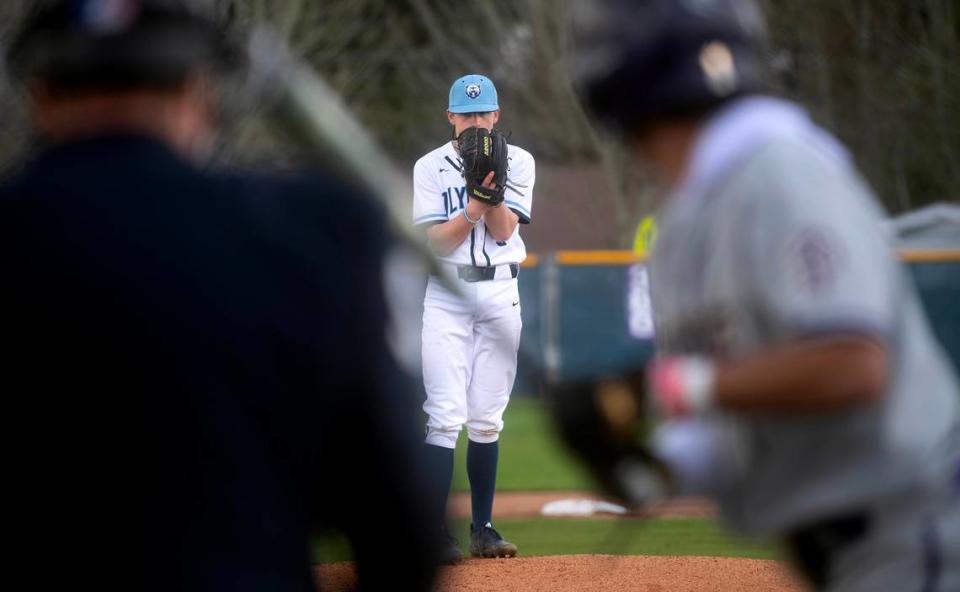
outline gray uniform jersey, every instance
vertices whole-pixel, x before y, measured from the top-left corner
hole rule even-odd
[[[695,149],[692,172],[659,217],[660,233],[651,262],[651,286],[659,352],[669,354],[699,353],[730,360],[793,340],[846,332],[875,336],[889,348],[891,384],[881,404],[834,414],[753,419],[719,413],[706,419],[723,436],[716,440],[726,482],[715,484],[724,518],[737,530],[756,533],[782,533],[804,523],[946,484],[951,473],[947,463],[955,463],[959,396],[951,368],[931,334],[911,283],[879,229],[881,211],[839,146],[809,122],[799,109],[772,99],[745,99],[724,110],[707,125]]]

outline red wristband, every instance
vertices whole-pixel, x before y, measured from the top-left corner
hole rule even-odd
[[[648,368],[647,383],[649,392],[660,412],[666,417],[680,417],[702,414],[711,408],[713,403],[715,370],[713,363],[706,358],[695,356],[680,356],[655,359]]]

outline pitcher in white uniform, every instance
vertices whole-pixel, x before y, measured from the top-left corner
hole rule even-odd
[[[413,224],[423,225],[432,250],[459,281],[462,295],[453,294],[432,277],[428,283],[424,303],[422,338],[423,377],[427,398],[423,408],[428,416],[426,435],[427,456],[435,470],[438,528],[446,529],[444,516],[453,472],[455,446],[462,427],[467,427],[467,467],[472,500],[471,555],[479,557],[514,557],[518,548],[502,538],[492,525],[492,509],[503,417],[514,383],[522,322],[518,285],[519,265],[527,255],[519,228],[531,222],[535,161],[528,151],[508,145],[508,172],[504,202],[495,207],[467,197],[456,140],[446,142],[415,162]],[[491,131],[500,118],[496,87],[486,76],[468,75],[456,80],[450,88],[447,115],[455,139],[466,128],[481,127]],[[462,558],[457,542],[450,535],[447,562],[452,563]]]

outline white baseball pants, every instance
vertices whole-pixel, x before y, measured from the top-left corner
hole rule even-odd
[[[497,269],[497,279],[470,283],[459,281],[465,295],[461,297],[450,292],[431,276],[425,293],[422,336],[422,361],[424,382],[427,398],[423,408],[428,416],[426,443],[454,449],[461,429],[466,424],[470,440],[480,443],[496,442],[503,427],[502,417],[510,397],[516,375],[517,359],[522,323],[517,279],[511,277],[506,266]]]

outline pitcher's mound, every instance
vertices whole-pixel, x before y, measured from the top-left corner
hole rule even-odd
[[[703,557],[662,557],[595,555],[573,555],[502,559],[470,559],[459,565],[442,569],[436,592],[585,592],[740,592],[803,592],[807,589],[796,581],[783,564],[767,560]],[[352,563],[335,563],[316,566],[316,574],[322,590],[340,592],[353,589],[355,576]],[[402,582],[398,582],[398,591],[403,588]]]

